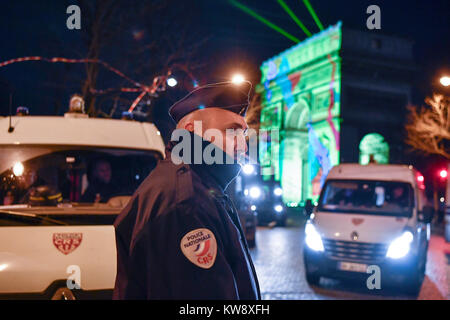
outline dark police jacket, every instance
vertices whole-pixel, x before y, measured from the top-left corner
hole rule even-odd
[[[117,252],[118,256],[116,280],[113,299],[260,299],[260,292],[256,274],[236,210],[224,190],[239,171],[238,165],[174,164],[171,160],[171,150],[175,144],[170,142],[166,150],[166,159],[161,161],[141,185],[115,222]],[[203,141],[203,147],[209,143]]]

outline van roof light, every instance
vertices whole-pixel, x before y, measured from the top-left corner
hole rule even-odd
[[[29,115],[29,110],[28,108],[23,106],[19,106],[16,110],[16,115],[19,116],[25,116]]]
[[[85,104],[84,100],[82,96],[77,94],[73,94],[70,99],[69,108],[68,112],[71,113],[80,113],[84,114],[85,112]]]

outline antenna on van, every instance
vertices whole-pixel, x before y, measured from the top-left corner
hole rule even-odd
[[[12,93],[10,93],[9,110],[9,122],[8,133],[12,133],[14,130],[14,126],[13,128],[11,123],[12,119]]]

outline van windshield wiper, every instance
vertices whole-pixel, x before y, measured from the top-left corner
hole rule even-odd
[[[48,222],[53,224],[62,225],[68,225],[68,224],[54,219],[35,214],[15,211],[4,210],[0,209],[0,213],[9,215],[14,216],[20,217],[33,218]]]

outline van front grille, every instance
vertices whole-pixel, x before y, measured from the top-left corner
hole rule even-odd
[[[343,241],[327,239],[324,239],[324,244],[325,252],[328,257],[332,259],[339,260],[351,260],[367,262],[377,262],[381,261],[385,258],[387,251],[387,245],[379,243],[368,243],[349,241]]]

